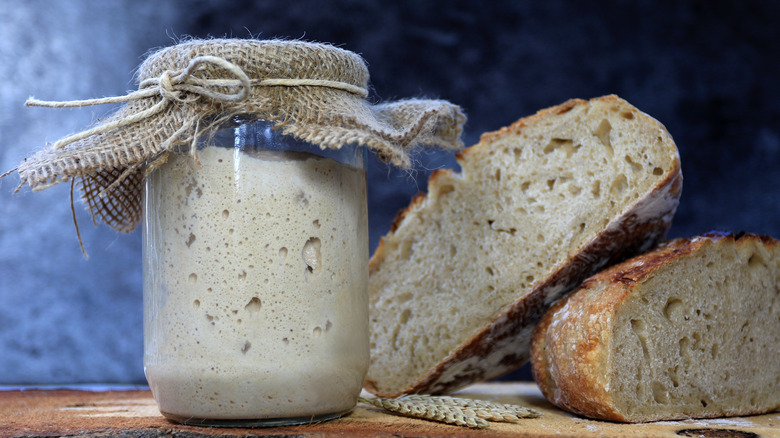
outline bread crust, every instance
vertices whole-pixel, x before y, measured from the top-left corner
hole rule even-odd
[[[393,397],[406,393],[447,393],[472,383],[496,377],[522,366],[530,357],[529,348],[533,329],[554,300],[573,289],[580,281],[606,265],[615,263],[637,253],[648,250],[664,239],[669,228],[682,190],[682,175],[678,156],[666,178],[647,196],[641,199],[625,214],[609,223],[601,233],[565,262],[555,267],[544,280],[537,282],[530,291],[496,313],[490,322],[472,335],[427,373],[406,387],[394,392],[384,392],[369,378],[363,386],[378,396]],[[514,135],[528,125],[550,115],[568,112],[578,105],[587,105],[591,102],[580,99],[572,99],[559,105],[542,110],[495,132],[483,134],[480,143],[457,153],[458,161],[468,160],[470,155],[480,148],[489,148],[491,142],[507,135]],[[393,232],[399,227],[412,211],[422,208],[427,200],[427,195],[419,194],[407,208],[399,212],[394,223]],[[370,274],[376,269],[386,250],[383,238],[368,265]],[[450,171],[436,171],[429,180],[429,193],[438,192],[440,176]],[[611,95],[593,99],[590,101],[624,102],[616,96]]]
[[[612,320],[618,307],[624,304],[634,286],[641,283],[659,269],[686,255],[696,252],[704,246],[730,239],[738,245],[753,241],[767,247],[780,248],[780,242],[770,237],[746,233],[735,234],[715,231],[694,238],[680,238],[664,243],[654,250],[603,270],[583,282],[576,291],[556,302],[544,316],[534,330],[531,352],[532,373],[544,396],[555,405],[572,412],[589,417],[621,422],[651,421],[661,419],[667,420],[689,418],[684,414],[659,418],[629,416],[616,408],[607,378],[608,364],[601,363],[608,354],[613,328]],[[766,412],[761,410],[741,411],[732,414],[746,415]],[[730,413],[706,413],[698,417],[712,417]]]

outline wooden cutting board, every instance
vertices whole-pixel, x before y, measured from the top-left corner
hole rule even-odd
[[[520,424],[492,423],[489,429],[477,430],[394,415],[370,406],[360,405],[349,415],[339,419],[317,424],[263,429],[212,428],[181,425],[167,421],[160,414],[150,392],[145,390],[95,392],[71,390],[16,390],[0,392],[0,437],[37,437],[70,435],[87,436],[168,437],[197,438],[215,436],[333,437],[337,436],[376,437],[588,437],[780,437],[780,413],[746,417],[660,422],[631,425],[584,419],[559,410],[547,402],[533,383],[490,383],[475,385],[460,392],[459,396],[486,399],[529,406],[541,411],[543,415],[539,418],[527,420]]]

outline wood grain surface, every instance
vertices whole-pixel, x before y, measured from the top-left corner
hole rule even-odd
[[[161,416],[150,392],[146,390],[96,392],[73,390],[12,390],[0,391],[0,437],[84,436],[89,437],[115,436],[134,437],[203,437],[262,436],[285,437],[419,437],[604,437],[780,437],[780,413],[748,417],[660,422],[630,425],[585,419],[559,410],[547,402],[533,383],[487,383],[475,385],[459,392],[459,396],[519,404],[540,410],[543,414],[540,418],[526,420],[519,424],[494,423],[487,429],[475,430],[423,420],[402,417],[362,404],[347,416],[323,423],[287,427],[244,429],[236,428],[214,428],[182,425],[171,422]]]

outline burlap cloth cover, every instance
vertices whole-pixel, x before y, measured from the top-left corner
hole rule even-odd
[[[83,197],[95,220],[101,220],[118,231],[129,232],[136,228],[142,217],[143,184],[146,172],[163,163],[170,151],[194,146],[199,138],[210,135],[222,122],[237,115],[249,114],[270,121],[285,134],[325,147],[337,149],[347,144],[355,144],[371,148],[383,159],[402,167],[410,166],[409,149],[419,145],[435,145],[449,149],[461,149],[460,134],[465,117],[458,107],[445,101],[415,99],[372,105],[366,101],[369,74],[363,59],[354,53],[328,45],[296,41],[216,39],[187,41],[151,54],[141,65],[138,74],[139,90],[122,97],[58,103],[32,100],[27,104],[53,107],[79,106],[126,101],[120,109],[91,129],[60,140],[22,162],[17,169],[22,185],[27,184],[35,191],[66,181],[80,178]]]

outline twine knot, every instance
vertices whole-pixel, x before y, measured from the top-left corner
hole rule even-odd
[[[176,90],[171,80],[171,76],[170,71],[164,71],[159,79],[159,92],[163,99],[173,100],[180,102],[191,101],[195,97],[194,95],[189,99],[185,99],[181,97],[182,92]]]
[[[186,68],[180,71],[165,70],[158,78],[152,78],[142,81],[138,90],[149,89],[158,94],[165,100],[187,103],[203,98],[207,98],[214,101],[227,102],[238,102],[248,99],[251,90],[252,82],[246,73],[238,66],[222,58],[214,56],[200,56],[192,59]],[[201,67],[211,65],[222,69],[234,77],[236,79],[217,79],[201,78],[194,75]],[[236,90],[232,92],[219,92],[224,88]]]

